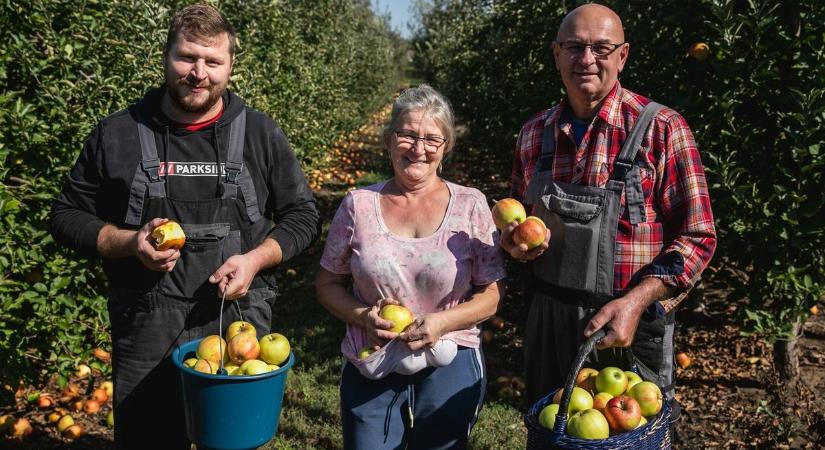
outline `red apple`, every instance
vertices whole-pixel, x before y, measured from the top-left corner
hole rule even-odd
[[[253,359],[257,359],[260,354],[260,345],[255,335],[248,333],[239,333],[234,336],[231,341],[228,342],[227,347],[228,360],[240,366],[245,361]]]
[[[517,200],[510,198],[506,198],[496,202],[492,209],[492,214],[495,225],[500,230],[505,229],[510,223],[514,222],[523,223],[526,217],[526,212],[524,206]]]
[[[196,351],[196,355],[198,359],[204,359],[216,363],[220,363],[221,360],[226,361],[227,349],[227,344],[224,339],[217,335],[211,335],[206,337],[200,342]]]
[[[410,310],[400,305],[389,304],[382,307],[379,313],[379,316],[388,321],[393,322],[393,327],[388,330],[397,333],[403,332],[406,327],[413,323],[414,318]]]
[[[640,407],[637,401],[630,396],[622,394],[609,400],[604,415],[608,422],[610,429],[618,432],[622,432],[632,430],[636,428],[642,416]]]
[[[151,234],[156,248],[160,251],[171,249],[180,249],[184,246],[186,238],[184,232],[179,224],[173,221],[169,221],[153,229]]]
[[[591,368],[582,368],[579,372],[576,377],[575,385],[591,393],[596,392],[595,385],[595,379],[599,372],[598,370]]]
[[[273,333],[263,336],[260,340],[260,358],[269,364],[281,365],[288,360],[290,352],[290,343],[286,337],[279,333]]]
[[[551,430],[554,428],[556,417],[558,413],[560,405],[554,403],[544,407],[540,412],[538,419],[539,424],[543,427]]]
[[[607,421],[603,415],[598,411],[594,409],[587,409],[572,416],[569,420],[567,430],[569,435],[582,439],[605,439],[609,437],[609,426]]]
[[[688,52],[691,57],[700,61],[706,60],[709,55],[710,51],[709,47],[706,43],[702,42],[692,44]]]
[[[593,399],[593,408],[604,414],[604,411],[607,406],[608,401],[615,397],[606,392],[600,392],[595,395]]]
[[[41,393],[37,401],[39,409],[47,409],[54,406],[55,402],[54,398],[49,394],[45,393]]]
[[[93,350],[93,356],[97,359],[105,363],[109,363],[111,360],[111,354],[107,351],[103,349],[98,347]]]
[[[624,393],[627,387],[628,381],[627,377],[621,369],[614,367],[606,367],[601,370],[596,378],[596,388],[598,392],[607,392],[614,396],[614,397]]]
[[[247,333],[251,334],[257,338],[256,330],[253,324],[249,322],[245,321],[236,321],[231,324],[228,327],[225,334],[225,340],[228,342],[239,333]]]
[[[644,381],[633,386],[628,394],[636,400],[640,406],[642,415],[648,418],[657,415],[661,409],[663,400],[661,391],[656,384],[648,381]]]
[[[544,241],[546,236],[547,230],[546,226],[540,218],[534,216],[530,216],[513,231],[513,242],[518,245],[525,244],[529,250],[540,246]]]
[[[109,396],[107,392],[104,388],[101,387],[94,390],[91,396],[92,399],[100,403],[101,404],[103,404],[107,402],[109,398]]]
[[[97,401],[93,399],[89,399],[84,402],[83,410],[88,414],[96,414],[100,409],[100,402]]]

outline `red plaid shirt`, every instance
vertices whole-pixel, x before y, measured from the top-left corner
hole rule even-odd
[[[619,220],[616,242],[614,293],[618,296],[642,277],[659,277],[668,285],[683,288],[693,285],[710,260],[716,247],[716,236],[707,185],[702,163],[692,133],[683,117],[670,108],[663,108],[655,117],[636,159],[644,163],[641,171],[647,222],[633,225],[629,222],[623,193],[621,199],[623,213]],[[650,100],[621,87],[618,82],[605,100],[578,147],[575,143],[570,117],[572,112],[566,98],[555,107],[535,115],[522,128],[517,141],[512,176],[512,197],[523,201],[541,151],[542,132],[545,126],[554,126],[556,135],[556,148],[552,169],[553,177],[556,181],[604,188],[613,171],[613,163],[643,108]]]

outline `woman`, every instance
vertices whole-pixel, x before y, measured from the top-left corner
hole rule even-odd
[[[499,282],[505,275],[502,257],[496,247],[498,236],[484,195],[477,190],[450,183],[438,177],[442,161],[454,144],[453,114],[447,100],[428,85],[405,90],[394,103],[390,121],[384,131],[384,143],[390,154],[394,175],[390,180],[347,193],[333,220],[315,284],[319,302],[334,315],[347,323],[347,332],[340,348],[345,357],[340,389],[345,448],[372,450],[386,448],[430,449],[465,448],[482,403],[486,383],[477,325],[494,314],[503,289]],[[400,334],[389,331],[393,324],[377,314],[385,304],[401,304],[412,312],[416,320]],[[375,352],[359,360],[358,353],[366,346]]]

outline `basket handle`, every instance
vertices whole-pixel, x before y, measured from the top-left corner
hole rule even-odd
[[[587,357],[596,345],[606,334],[605,329],[599,329],[582,343],[568,373],[554,427],[554,433],[564,434],[566,427],[568,406],[571,398],[576,376],[581,369]]]

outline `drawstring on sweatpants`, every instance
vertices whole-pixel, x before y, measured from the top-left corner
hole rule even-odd
[[[411,430],[414,426],[414,412],[413,414],[414,408],[414,385],[408,384],[407,388],[408,410],[407,408],[409,422]]]

